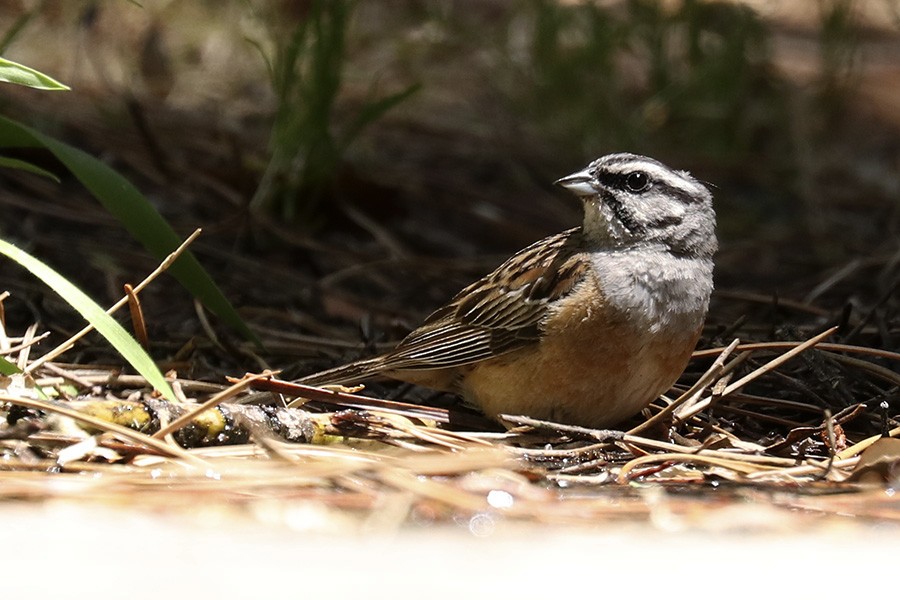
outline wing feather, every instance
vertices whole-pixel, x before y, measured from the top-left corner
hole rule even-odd
[[[462,290],[446,305],[429,316],[421,326],[406,337],[395,349],[384,356],[381,365],[382,371],[429,369],[462,366],[497,356],[537,342],[550,303],[568,294],[583,277],[587,266],[581,258],[581,229],[575,228],[537,242],[510,258],[491,273]]]

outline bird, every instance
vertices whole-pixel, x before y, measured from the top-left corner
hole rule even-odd
[[[671,169],[653,158],[629,153],[616,153],[600,157],[578,171],[554,182],[582,200],[584,216],[582,225],[545,238],[516,253],[491,272],[460,291],[388,352],[303,377],[298,382],[309,385],[356,384],[379,375],[458,395],[493,419],[509,413],[571,425],[599,428],[613,426],[641,411],[674,384],[684,371],[701,333],[713,287],[713,258],[717,248],[716,219],[710,190],[686,171]]]

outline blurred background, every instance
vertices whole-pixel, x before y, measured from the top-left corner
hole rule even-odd
[[[900,263],[900,5],[896,0],[707,1],[655,0],[255,1],[0,1],[1,55],[54,76],[73,90],[51,93],[3,85],[0,112],[97,156],[132,180],[182,236],[201,226],[205,232],[192,249],[267,346],[268,353],[251,359],[296,375],[390,345],[455,291],[531,241],[580,223],[580,204],[550,183],[609,151],[643,152],[710,183],[716,199],[721,247],[717,260],[717,291],[703,343],[712,344],[738,332],[743,339],[793,339],[831,322],[843,322],[868,344],[896,350],[900,323],[897,297]],[[157,263],[50,157],[29,150],[23,155],[62,176],[59,184],[27,174],[0,170],[0,234],[50,263],[107,305],[120,297],[122,283],[139,281]],[[225,368],[255,369],[238,337],[204,316],[173,280],[164,280],[143,294],[155,354],[198,376]],[[6,303],[7,319],[22,328],[37,320],[53,331],[75,328],[68,308],[17,269],[0,263],[0,287],[14,293]]]

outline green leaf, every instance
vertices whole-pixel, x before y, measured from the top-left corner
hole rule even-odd
[[[41,261],[4,240],[0,240],[0,252],[21,265],[41,280],[84,317],[100,334],[104,336],[126,361],[167,399],[172,402],[178,402],[170,386],[151,358],[126,330],[83,292],[57,272]]]
[[[9,376],[22,372],[16,365],[10,362],[6,359],[0,355],[0,375]]]
[[[59,159],[109,212],[123,224],[128,232],[161,261],[180,245],[181,239],[146,198],[124,177],[102,162],[82,151],[0,115],[0,147],[42,147],[47,149]],[[201,301],[208,309],[248,339],[261,346],[261,342],[243,321],[210,276],[190,252],[184,252],[171,266],[168,271],[195,297]]]
[[[59,184],[60,179],[53,173],[31,163],[17,159],[0,156],[0,167],[15,169],[25,171],[48,178]]]
[[[38,89],[55,91],[64,90],[70,90],[69,87],[42,73],[29,67],[1,58],[0,59],[0,82],[6,82]]]
[[[368,102],[359,112],[353,122],[342,135],[338,146],[343,151],[364,129],[383,115],[392,108],[403,102],[421,89],[421,84],[416,83],[399,92],[378,100]]]

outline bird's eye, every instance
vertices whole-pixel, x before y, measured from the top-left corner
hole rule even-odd
[[[650,179],[648,175],[641,171],[633,171],[635,172],[628,173],[625,178],[625,185],[628,190],[635,193],[644,191],[650,186]]]

